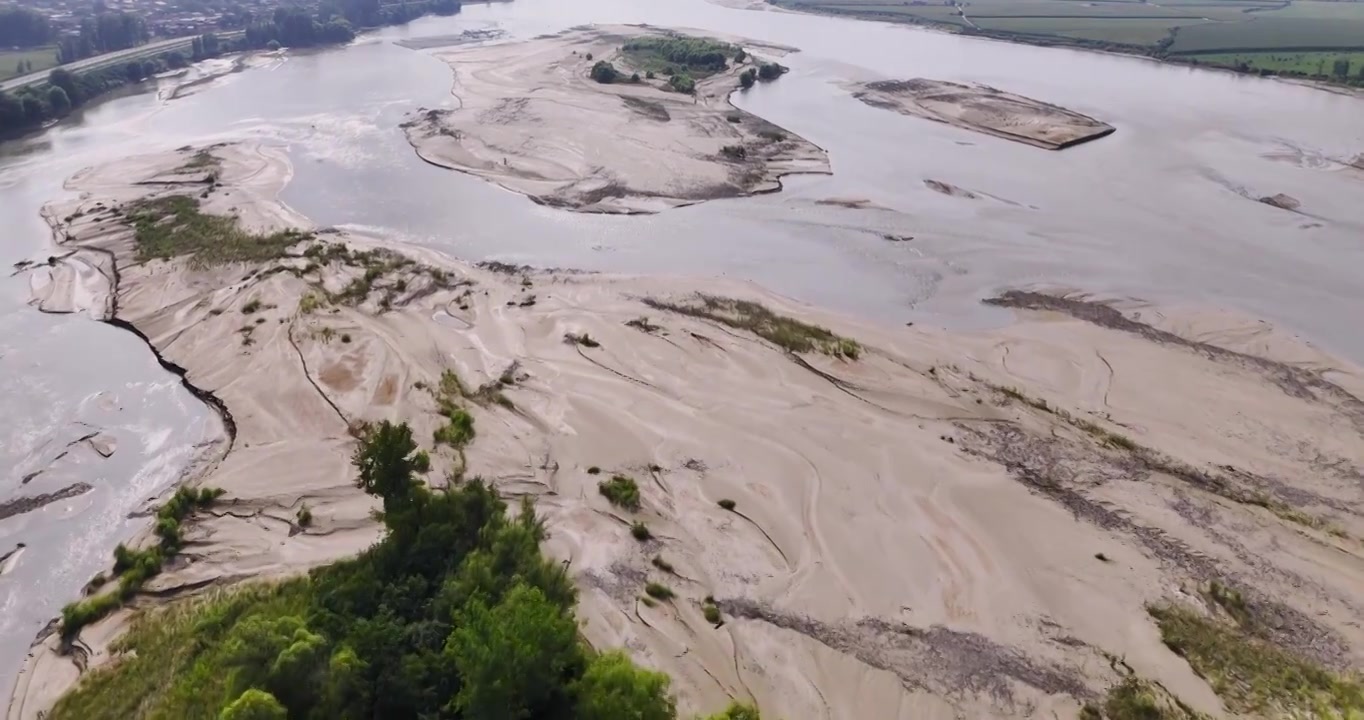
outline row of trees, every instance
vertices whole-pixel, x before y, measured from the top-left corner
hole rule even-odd
[[[353,455],[360,488],[381,500],[384,538],[356,559],[335,564],[271,590],[199,606],[186,647],[131,647],[135,654],[84,683],[54,708],[53,719],[102,720],[129,716],[120,702],[149,717],[216,718],[223,720],[337,720],[465,718],[487,720],[674,720],[676,713],[667,675],[639,668],[620,652],[594,654],[582,644],[574,611],[576,592],[563,566],[541,555],[539,547],[547,532],[527,498],[514,519],[494,490],[480,481],[451,480],[450,489],[430,490],[417,476],[430,462],[417,448],[408,425],[384,422],[371,430]],[[137,663],[158,651],[177,666],[165,683],[147,683]],[[738,706],[719,718],[758,720],[755,710]]]
[[[58,43],[59,62],[66,63],[104,53],[127,49],[145,43],[149,37],[145,22],[140,16],[124,12],[105,12],[93,17],[82,19],[78,35],[63,37]]]
[[[48,44],[52,41],[54,33],[45,15],[35,10],[15,5],[15,6],[0,7],[0,47],[34,47]]]
[[[245,42],[249,48],[306,47],[322,44],[339,44],[348,42],[354,39],[355,34],[351,23],[340,17],[333,17],[325,23],[320,22],[309,13],[298,8],[290,9],[279,8],[268,18],[255,20],[245,28]]]
[[[47,87],[29,86],[11,94],[0,91],[0,139],[38,127],[50,120],[60,119],[76,108],[114,89],[138,82],[165,70],[185,67],[190,60],[179,52],[170,52],[151,58],[131,60],[125,63],[77,74],[59,67],[50,73]]]

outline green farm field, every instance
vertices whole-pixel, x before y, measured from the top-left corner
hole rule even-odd
[[[1356,53],[1364,53],[1364,0],[1284,0],[1160,0],[1154,3],[1135,0],[963,0],[922,5],[915,2],[893,3],[886,0],[768,0],[786,8],[891,21],[936,24],[957,32],[981,34],[1028,43],[1066,45],[1129,52],[1187,62],[1218,65],[1246,70],[1321,76],[1325,67],[1326,80],[1345,80],[1331,73],[1332,63],[1346,54],[1357,64]]]
[[[19,63],[31,63],[33,72],[38,72],[57,66],[56,48],[52,47],[43,47],[24,50],[8,51],[0,51],[0,80],[5,80],[28,73],[29,70],[19,71]]]

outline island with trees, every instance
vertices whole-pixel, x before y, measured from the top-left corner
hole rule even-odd
[[[460,47],[436,55],[459,70],[460,108],[423,110],[404,125],[410,144],[430,163],[477,175],[548,205],[586,212],[646,213],[712,199],[775,191],[787,173],[828,173],[828,160],[823,150],[784,129],[733,106],[729,95],[781,77],[783,66],[759,58],[744,47],[775,54],[791,51],[658,29],[592,27],[518,43]]]

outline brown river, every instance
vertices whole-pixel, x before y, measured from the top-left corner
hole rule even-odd
[[[97,104],[40,135],[0,145],[0,258],[6,265],[51,254],[51,240],[38,212],[80,168],[128,155],[232,138],[262,139],[287,148],[295,173],[282,199],[320,225],[350,226],[441,249],[462,258],[597,270],[739,277],[817,305],[883,320],[970,328],[1008,321],[978,299],[1007,287],[1060,286],[1111,296],[1229,309],[1288,327],[1328,351],[1364,363],[1364,204],[1364,171],[1349,164],[1364,152],[1364,99],[1299,85],[1159,64],[1148,60],[964,38],[910,27],[781,12],[734,9],[698,0],[514,0],[362,35],[350,48],[286,55],[171,96],[173,80]],[[481,180],[426,165],[413,154],[397,125],[416,108],[451,105],[449,68],[429,55],[394,43],[492,29],[519,40],[587,23],[636,23],[708,30],[801,49],[783,60],[790,74],[734,98],[735,103],[828,149],[834,175],[789,177],[783,192],[633,217],[582,215],[539,206]],[[0,282],[0,501],[29,497],[85,481],[92,491],[0,520],[0,555],[24,545],[0,576],[0,684],[8,687],[34,634],[106,563],[113,546],[146,521],[129,515],[171,485],[217,425],[215,418],[157,363],[138,338],[82,316],[47,316],[27,306],[28,279],[20,274]],[[1057,153],[871,108],[850,97],[848,81],[912,77],[983,83],[1089,114],[1117,127],[1115,135]],[[116,441],[117,451],[105,459],[78,440],[98,430]],[[926,187],[926,178],[968,189],[976,198],[947,197]],[[1280,192],[1301,202],[1294,212],[1256,201]],[[816,203],[830,198],[866,200],[864,210]]]

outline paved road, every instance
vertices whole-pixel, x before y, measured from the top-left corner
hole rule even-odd
[[[189,48],[195,36],[187,36],[148,43],[137,47],[96,56],[59,66],[73,72],[95,68],[125,60],[162,53],[181,48]],[[25,86],[46,82],[51,69],[10,79],[0,84],[0,90],[7,91],[16,90]],[[218,34],[220,39],[229,39],[241,33],[240,32]]]

